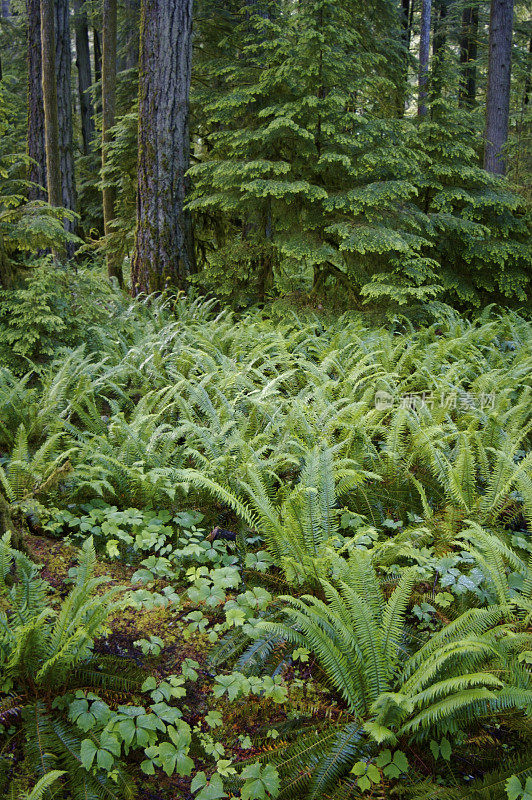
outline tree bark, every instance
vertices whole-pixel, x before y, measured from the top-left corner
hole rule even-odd
[[[95,82],[101,81],[102,73],[102,61],[101,44],[100,35],[96,28],[93,28],[93,40],[94,62],[94,70]]]
[[[61,173],[59,149],[59,131],[55,58],[55,19],[54,0],[40,0],[41,6],[42,78],[42,87],[45,123],[45,141],[48,202],[53,206],[58,207],[62,206],[62,196]]]
[[[419,81],[418,116],[424,116],[427,112],[426,104],[429,64],[431,17],[432,4],[431,0],[422,0],[419,54]]]
[[[401,37],[404,53],[403,69],[400,82],[397,93],[397,111],[400,118],[404,116],[408,90],[408,78],[409,56],[411,33],[410,22],[411,0],[401,0],[399,15],[400,15]]]
[[[28,197],[29,201],[46,199],[46,169],[45,126],[42,81],[41,25],[40,0],[27,0],[27,50],[28,72],[28,128],[27,133],[28,155],[31,159],[28,170],[28,179],[32,184],[28,189]]]
[[[141,35],[139,85],[139,135],[137,223],[132,271],[132,294],[159,292],[170,286],[184,288],[190,275],[195,269],[191,214],[183,209],[187,190],[186,174],[190,157],[189,124],[189,100],[192,41],[192,0],[143,0],[141,11]]]
[[[472,108],[475,104],[476,94],[476,68],[477,48],[478,26],[478,5],[464,8],[462,15],[462,27],[460,39],[460,58],[461,70],[459,92],[459,106]]]
[[[85,155],[89,154],[95,134],[94,111],[90,90],[92,83],[87,15],[82,0],[74,0],[75,17],[74,15],[76,50],[76,63],[78,74],[78,85],[83,146],[83,151]]]
[[[114,126],[115,120],[116,94],[117,23],[117,0],[103,0],[103,21],[102,25],[103,37],[102,82],[102,172],[104,180],[103,193],[103,212],[105,237],[111,233],[111,224],[115,216],[115,192],[114,187],[105,185],[105,169],[107,157],[107,148],[111,140],[110,129]],[[108,253],[106,259],[109,278],[115,277],[121,287],[123,283],[122,269],[115,253]]]
[[[487,97],[486,102],[486,117],[484,167],[487,171],[495,174],[504,175],[506,170],[504,151],[508,134],[512,39],[513,23],[513,0],[491,0],[490,18]]]
[[[76,200],[73,147],[72,101],[71,92],[71,49],[69,7],[68,0],[55,0],[55,14],[56,29],[55,50],[57,85],[57,100],[59,135],[60,164],[62,185],[62,204],[64,208],[76,211]],[[76,228],[76,222],[65,218],[64,225],[66,231],[74,233]],[[73,256],[75,249],[74,244],[69,242],[66,247],[69,259]]]

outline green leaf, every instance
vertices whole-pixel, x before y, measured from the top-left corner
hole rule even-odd
[[[195,792],[199,789],[206,785],[207,781],[205,772],[201,771],[196,774],[192,780],[190,788],[192,792]]]
[[[451,757],[452,753],[452,748],[450,743],[448,739],[444,737],[441,742],[440,749],[441,754],[443,758],[447,761],[449,761]]]
[[[508,800],[517,800],[521,795],[523,790],[521,783],[519,779],[516,775],[512,775],[506,782],[505,786],[508,797]]]
[[[114,760],[112,754],[108,751],[104,749],[99,749],[97,752],[97,762],[98,766],[108,772],[112,771],[114,764]]]
[[[394,765],[398,767],[401,772],[406,772],[409,767],[408,761],[406,755],[401,751],[399,750],[394,753],[393,761]]]
[[[229,796],[224,792],[222,778],[215,772],[208,783],[201,789],[200,793],[196,796],[195,800],[218,800]]]
[[[385,767],[386,765],[391,763],[392,759],[391,751],[388,749],[384,749],[379,755],[376,761],[377,766],[381,768]]]
[[[97,749],[94,743],[89,739],[84,739],[81,744],[80,753],[81,762],[83,766],[86,770],[90,770],[95,756],[97,752]]]
[[[141,691],[148,692],[156,689],[157,683],[155,677],[149,676],[143,683],[141,687]]]

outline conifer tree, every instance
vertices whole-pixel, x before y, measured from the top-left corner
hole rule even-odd
[[[489,172],[503,175],[506,169],[504,151],[508,135],[513,21],[513,0],[491,0],[490,16],[488,80],[486,103],[486,120],[484,166]]]
[[[420,28],[419,59],[419,77],[418,84],[419,88],[418,107],[418,115],[422,116],[427,113],[426,101],[428,92],[430,41],[432,4],[432,0],[422,0]]]
[[[116,91],[117,28],[117,0],[103,0],[103,24],[102,81],[102,147],[103,203],[104,232],[108,238],[115,215],[115,189],[106,179],[105,171],[108,146],[111,140],[111,129],[115,123]],[[107,263],[108,275],[117,279],[120,286],[123,282],[122,268],[116,257],[112,252],[107,252]]]
[[[184,209],[187,186],[186,176],[190,157],[189,110],[192,46],[192,0],[144,0],[141,9],[141,35],[139,77],[139,134],[137,224],[132,270],[132,290],[134,295],[165,290],[169,285],[182,289],[195,269],[193,240],[190,213]]]
[[[92,84],[88,24],[86,11],[82,0],[74,0],[75,13],[74,17],[76,49],[76,63],[78,74],[78,82],[83,150],[84,154],[88,156],[95,134],[94,111],[90,88]]]
[[[71,211],[76,211],[76,193],[74,163],[71,79],[71,63],[72,57],[71,48],[69,0],[55,0],[55,61],[57,88],[57,99],[60,166],[62,189],[62,206]],[[65,230],[73,234],[76,228],[75,220],[70,216],[66,216],[64,223]],[[66,245],[67,255],[70,259],[73,255],[75,250],[74,243],[69,241]]]
[[[45,130],[42,79],[41,26],[40,0],[27,0],[27,50],[28,72],[28,122],[27,137],[28,155],[31,160],[28,171],[28,179],[32,184],[28,190],[28,199],[33,200],[46,198],[46,169]]]
[[[54,0],[40,0],[41,16],[42,64],[42,82],[45,123],[45,139],[47,178],[48,200],[51,206],[62,207],[62,194],[61,169],[59,143],[59,130],[55,57],[55,25]]]
[[[380,274],[382,290],[386,276],[398,266],[412,278],[416,294],[430,272],[430,262],[422,255],[423,235],[413,235],[413,221],[408,210],[416,191],[411,179],[418,171],[413,124],[397,118],[396,82],[403,68],[400,22],[395,5],[383,2],[371,14],[363,3],[321,0],[297,6],[277,4],[269,19],[249,7],[241,10],[238,23],[229,32],[241,46],[231,68],[219,70],[227,55],[222,51],[219,62],[209,62],[205,69],[224,75],[225,85],[212,93],[200,90],[194,102],[205,114],[199,131],[209,145],[208,158],[190,170],[196,191],[190,205],[209,229],[216,218],[216,251],[208,256],[208,268],[200,278],[217,291],[242,301],[267,295],[273,276],[293,275],[301,285],[319,289],[327,282],[336,282],[353,295]],[[390,30],[395,33],[396,50],[390,49]],[[379,25],[384,17],[389,25],[384,31]],[[224,29],[224,47],[229,33]],[[202,85],[210,79],[202,74]],[[379,291],[374,282],[370,292]]]

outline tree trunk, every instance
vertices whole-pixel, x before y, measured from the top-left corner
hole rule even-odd
[[[84,155],[88,155],[95,135],[94,110],[90,90],[92,83],[87,15],[82,0],[74,0],[75,17],[74,15],[76,50],[76,63],[78,74],[78,85],[83,146]]]
[[[419,54],[419,83],[418,116],[424,116],[427,112],[426,102],[427,98],[427,90],[429,63],[431,19],[431,12],[432,4],[431,0],[422,0]]]
[[[192,41],[192,0],[143,0],[141,11],[141,35],[139,85],[139,134],[137,224],[132,271],[132,291],[134,295],[164,290],[168,286],[185,287],[188,277],[195,269],[191,215],[183,209],[187,188],[186,173],[189,167],[190,149],[188,120]]]
[[[505,175],[506,168],[503,150],[506,144],[508,134],[512,39],[513,21],[513,0],[491,0],[489,40],[488,81],[486,104],[486,118],[484,168],[494,174]]]
[[[59,135],[60,164],[62,184],[62,204],[64,208],[76,211],[76,201],[73,148],[72,102],[71,91],[71,48],[69,10],[68,0],[56,0],[55,6],[56,12],[56,32],[55,49],[57,84],[57,99]],[[76,223],[72,220],[65,219],[64,226],[66,231],[74,233],[76,228]],[[67,255],[70,259],[75,251],[75,244],[68,242],[66,247]]]
[[[461,69],[459,93],[459,106],[472,108],[475,104],[476,94],[476,68],[477,48],[478,26],[478,6],[465,7],[462,14],[462,29],[460,39],[460,59]]]
[[[45,126],[42,81],[41,25],[40,0],[27,0],[27,49],[28,71],[28,128],[27,132],[28,154],[31,160],[28,170],[28,179],[32,184],[28,190],[28,197],[29,201],[46,199],[46,169]]]
[[[112,138],[110,132],[115,123],[116,93],[117,26],[117,0],[103,0],[103,15],[102,30],[103,34],[102,71],[102,173],[105,181],[105,168],[107,156],[107,147]],[[111,224],[115,216],[115,192],[114,187],[103,185],[103,204],[104,232],[107,237],[111,231]],[[118,261],[116,255],[108,252],[106,257],[108,274],[110,278],[115,277],[121,287],[123,280],[121,265]]]
[[[59,132],[55,59],[55,21],[54,0],[40,0],[41,4],[42,77],[42,86],[45,122],[45,141],[48,200],[51,205],[57,207],[62,206],[62,196],[61,173],[59,150]]]
[[[401,39],[404,52],[404,56],[402,73],[397,90],[397,109],[398,117],[403,118],[406,105],[408,90],[408,80],[409,52],[411,35],[410,22],[410,8],[411,4],[410,0],[401,0],[400,11],[399,10],[401,33]]]
[[[102,75],[102,63],[101,40],[100,35],[96,28],[93,28],[93,46],[94,68],[94,75],[95,83],[101,83]],[[101,113],[102,109],[101,104],[101,85],[100,87],[100,91],[96,93],[94,101],[95,109],[96,113]]]
[[[103,21],[102,25],[103,37],[102,82],[102,173],[104,181],[103,192],[103,212],[105,237],[111,233],[111,224],[115,216],[115,192],[114,187],[105,185],[105,169],[107,157],[107,147],[111,139],[110,129],[115,125],[116,90],[117,23],[117,0],[103,0]],[[106,258],[108,275],[117,279],[121,287],[123,283],[122,269],[115,253],[108,253]]]
[[[100,33],[93,27],[93,41],[94,63],[94,70],[95,82],[101,81],[102,73],[102,59]]]

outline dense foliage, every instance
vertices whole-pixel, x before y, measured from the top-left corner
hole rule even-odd
[[[410,797],[505,797],[505,782],[530,777],[532,567],[530,433],[530,326],[522,317],[488,310],[476,323],[467,322],[446,306],[431,307],[439,321],[418,326],[399,316],[391,328],[367,327],[358,315],[332,319],[297,315],[282,304],[237,319],[230,311],[216,312],[214,302],[152,301],[130,307],[109,291],[83,300],[92,335],[76,350],[61,343],[35,371],[22,374],[17,361],[2,370],[0,393],[4,526],[14,535],[24,528],[84,546],[72,591],[59,607],[28,557],[3,546],[5,616],[1,652],[7,670],[2,715],[3,728],[24,739],[37,777],[53,767],[65,772],[56,781],[81,797],[89,785],[100,797],[126,797],[138,787],[136,750],[145,749],[140,769],[194,777],[191,790],[202,800],[231,790],[245,797],[356,797],[375,787]],[[131,633],[127,691],[108,683],[106,662],[124,651],[106,647],[97,626],[120,626],[110,601],[95,588],[93,542],[100,559],[130,570],[119,595],[120,607],[161,621]],[[18,747],[2,757],[4,781],[20,773]],[[236,530],[235,544],[205,538],[215,523]],[[204,724],[192,699],[196,681],[202,681]],[[259,760],[246,757],[246,749],[271,742]],[[177,670],[173,665],[174,642],[185,647]],[[232,726],[243,714],[257,719],[252,725]],[[77,313],[63,309],[65,323]],[[106,774],[116,782],[109,795]],[[40,725],[36,735],[22,725]]]
[[[532,463],[531,194],[532,26],[524,0],[4,0],[0,4],[0,797],[12,800],[389,800],[532,800]]]

